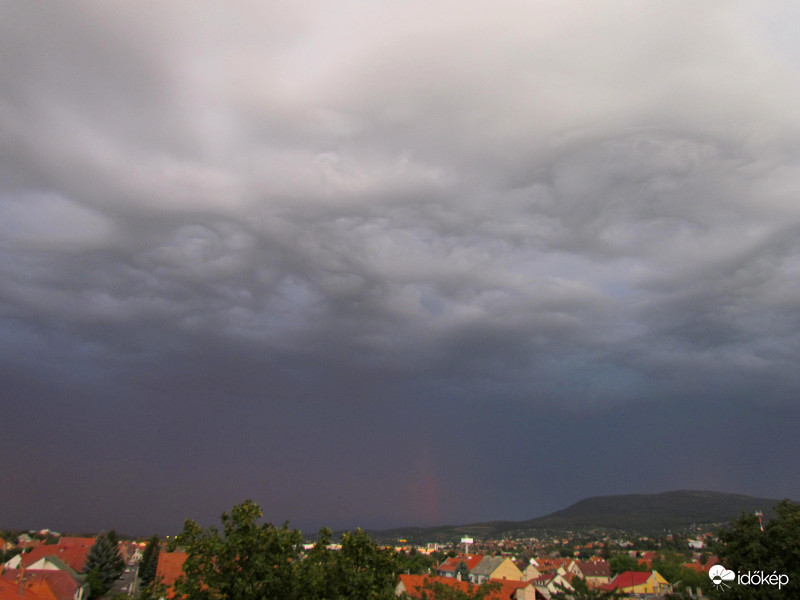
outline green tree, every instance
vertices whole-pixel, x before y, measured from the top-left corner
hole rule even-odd
[[[775,508],[776,517],[766,524],[762,532],[758,516],[742,514],[731,526],[719,532],[720,543],[717,549],[721,564],[739,574],[758,571],[768,575],[786,575],[789,582],[779,588],[775,585],[739,585],[737,581],[730,582],[730,588],[723,590],[710,589],[712,597],[734,600],[747,599],[766,600],[792,598],[800,598],[800,505],[787,499],[779,503]]]
[[[711,587],[711,583],[707,574],[698,572],[692,569],[684,568],[676,578],[672,580],[668,579],[674,591],[669,597],[677,599],[688,599],[696,597],[700,590],[706,591]],[[687,592],[687,588],[691,590]]]
[[[332,560],[333,551],[329,549],[332,533],[330,529],[324,528],[319,531],[317,540],[314,545],[297,565],[297,575],[299,591],[298,597],[309,598],[336,598],[336,582],[329,576],[329,566]]]
[[[331,531],[327,528],[320,530],[316,544],[298,564],[296,570],[298,597],[312,599],[316,598],[330,600],[389,600],[394,598],[394,587],[401,563],[396,552],[392,549],[380,547],[361,529],[343,534],[340,550],[330,550]]]
[[[402,550],[397,554],[398,566],[399,573],[414,574],[418,574],[422,575],[431,573],[432,570],[437,564],[432,557],[418,551],[415,546],[408,551]]]
[[[142,587],[145,587],[154,581],[157,570],[158,558],[160,551],[160,539],[154,534],[146,546],[142,554],[142,558],[139,564],[138,575],[141,581]]]
[[[107,587],[100,574],[99,568],[93,568],[87,572],[86,582],[89,586],[89,599],[99,598],[111,588]]]
[[[392,549],[378,546],[361,528],[351,532],[346,532],[342,537],[340,550],[328,553],[322,569],[322,575],[326,581],[326,595],[319,595],[315,597],[340,600],[390,600],[394,598],[394,589],[399,569],[399,563],[396,552]]]
[[[166,596],[167,588],[160,577],[157,580],[151,581],[148,585],[141,588],[140,597],[139,595],[140,600],[158,600]]]
[[[660,573],[669,583],[674,584],[682,579],[686,557],[670,549],[666,549],[658,553],[656,558],[652,561],[652,568]]]
[[[176,583],[177,593],[193,600],[250,600],[291,599],[296,597],[297,591],[294,569],[299,557],[299,546],[303,539],[299,531],[289,529],[286,523],[279,529],[270,523],[259,526],[256,522],[262,515],[260,508],[251,500],[246,500],[243,504],[234,506],[230,513],[222,513],[223,534],[213,527],[203,529],[195,521],[187,520],[176,542],[187,552],[183,575]]]
[[[680,552],[672,549],[666,549],[658,553],[657,557],[652,564],[652,568],[660,574],[671,584],[677,595],[682,594],[686,595],[686,587],[691,588],[695,593],[698,589],[706,589],[711,586],[708,577],[704,574],[699,573],[693,569],[685,567],[688,558]]]
[[[650,570],[644,565],[640,565],[639,561],[626,553],[618,553],[610,557],[608,561],[612,576],[615,576],[622,572],[629,571],[645,571]]]
[[[121,557],[118,547],[114,544],[113,539],[103,532],[101,532],[88,552],[84,571],[87,575],[87,581],[90,586],[90,598],[97,598],[103,595],[108,591],[124,569],[124,562]]]
[[[119,549],[119,539],[115,529],[111,529],[107,535],[108,540],[111,546],[115,549],[113,565],[118,577],[124,570],[125,566],[125,562]]]
[[[302,536],[299,531],[289,529],[286,523],[280,529],[270,524],[259,525],[255,522],[261,517],[261,510],[250,499],[222,515],[223,530],[221,534],[216,528],[202,528],[193,521],[187,520],[176,542],[188,555],[183,567],[185,573],[176,583],[177,596],[193,600],[390,600],[394,598],[394,588],[400,564],[393,549],[380,547],[361,529],[343,534],[340,550],[330,550],[331,530],[322,529],[314,546],[304,555],[301,551]]]

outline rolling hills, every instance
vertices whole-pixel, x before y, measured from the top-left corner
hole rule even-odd
[[[737,517],[741,512],[750,513],[760,510],[767,519],[779,500],[718,492],[685,490],[651,494],[632,494],[590,497],[551,514],[522,521],[495,521],[455,526],[401,528],[373,533],[378,538],[404,538],[410,541],[452,541],[466,535],[482,538],[495,538],[507,535],[518,536],[534,536],[548,532],[601,530],[649,534],[686,530],[694,525],[719,526]]]

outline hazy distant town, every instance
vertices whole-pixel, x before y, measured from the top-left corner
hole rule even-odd
[[[762,513],[744,514],[717,529],[699,525],[657,536],[618,533],[614,536],[598,527],[536,536],[484,538],[466,536],[447,542],[410,543],[406,538],[382,539],[387,534],[369,534],[360,529],[335,534],[324,528],[313,541],[285,525],[259,524],[262,514],[257,504],[248,500],[222,515],[222,529],[203,527],[188,519],[178,536],[129,538],[113,531],[74,535],[44,529],[27,531],[1,530],[0,600],[39,600],[304,599],[361,599],[402,598],[422,600],[571,600],[615,598],[773,598],[797,589],[797,565],[792,563],[800,546],[800,505],[787,500],[779,503],[768,520]],[[741,572],[758,567],[759,586],[743,588]],[[738,583],[740,595],[719,595]],[[766,589],[771,572],[775,586]]]

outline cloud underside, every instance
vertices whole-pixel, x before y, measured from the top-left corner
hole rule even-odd
[[[718,5],[691,7],[679,4],[603,6],[512,2],[489,15],[479,5],[369,6],[351,3],[335,10],[306,5],[206,12],[171,3],[155,8],[68,4],[43,13],[16,6],[0,28],[5,65],[0,72],[0,180],[0,308],[7,321],[6,359],[26,364],[42,354],[122,366],[133,357],[155,366],[171,357],[202,355],[211,365],[240,347],[267,363],[323,373],[328,384],[342,377],[408,381],[458,394],[598,406],[727,382],[732,390],[757,390],[784,402],[797,383],[800,254],[796,194],[800,183],[797,66],[741,9]]]

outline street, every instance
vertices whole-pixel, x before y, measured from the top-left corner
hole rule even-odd
[[[138,572],[138,565],[133,565],[131,566],[127,566],[121,577],[114,584],[111,589],[105,596],[107,598],[111,598],[120,593],[126,594],[130,596],[134,596],[138,594],[138,582],[137,578]]]

